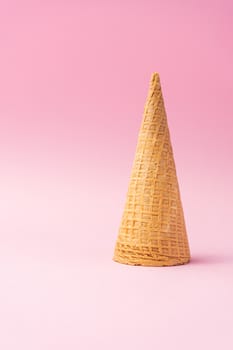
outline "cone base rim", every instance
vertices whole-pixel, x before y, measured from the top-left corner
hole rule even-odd
[[[184,265],[189,263],[191,258],[189,257],[184,257],[180,258],[160,256],[161,260],[159,259],[144,259],[146,260],[140,259],[132,259],[124,257],[114,256],[112,260],[115,262],[122,264],[134,266],[156,267],[166,267],[173,266]]]

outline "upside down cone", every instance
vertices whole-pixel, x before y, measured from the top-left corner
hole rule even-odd
[[[133,265],[156,266],[168,266],[184,264],[189,262],[190,258],[190,253],[184,218],[171,142],[160,82],[159,73],[153,73],[151,79],[147,100],[145,105],[143,118],[139,134],[135,157],[132,169],[126,201],[115,248],[113,260],[120,263]]]

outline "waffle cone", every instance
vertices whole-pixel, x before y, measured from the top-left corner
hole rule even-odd
[[[145,105],[143,118],[139,134],[135,157],[132,169],[126,201],[115,248],[113,260],[120,263],[133,265],[156,266],[168,266],[184,264],[189,262],[190,258],[190,253],[184,218],[171,142],[160,82],[159,73],[153,73],[151,79],[147,100]]]

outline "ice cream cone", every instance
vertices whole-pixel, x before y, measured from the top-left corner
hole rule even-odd
[[[158,73],[153,73],[151,79],[150,86],[138,139],[135,158],[133,164],[125,206],[115,248],[113,260],[120,263],[133,265],[156,266],[168,266],[184,264],[189,262],[190,258],[190,253],[183,212],[173,153],[165,108],[161,89],[160,80]]]

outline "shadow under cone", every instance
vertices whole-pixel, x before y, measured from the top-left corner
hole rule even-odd
[[[169,131],[159,77],[158,73],[153,73],[150,84],[149,92],[145,106],[143,118],[139,134],[135,157],[132,169],[125,206],[115,248],[113,260],[121,263],[133,265],[156,266],[167,266],[184,264],[190,261],[190,251],[186,231],[183,211]]]

